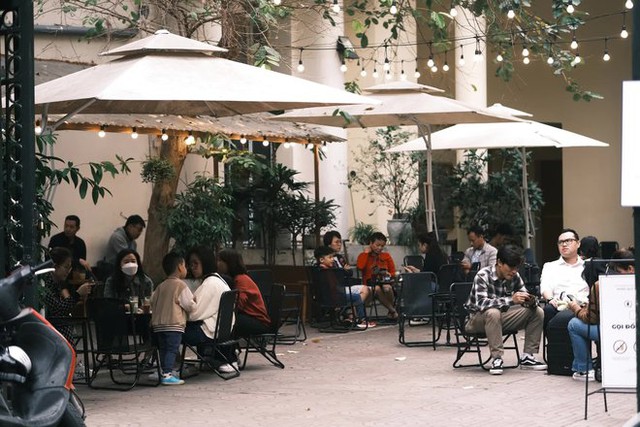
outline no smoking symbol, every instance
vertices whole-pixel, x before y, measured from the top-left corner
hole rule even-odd
[[[627,345],[625,341],[621,340],[618,340],[614,342],[613,347],[614,351],[618,354],[622,354],[626,352],[627,348]]]
[[[632,302],[628,300],[624,300],[626,301],[624,303],[625,307],[630,308],[632,307]]]

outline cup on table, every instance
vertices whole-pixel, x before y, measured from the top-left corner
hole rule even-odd
[[[137,296],[131,296],[130,299],[129,304],[130,302],[131,313],[137,314],[139,301]]]
[[[143,303],[142,309],[143,313],[148,314],[150,313],[150,299],[149,297],[145,297]]]

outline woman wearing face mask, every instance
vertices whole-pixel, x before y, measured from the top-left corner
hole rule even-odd
[[[116,261],[116,268],[112,274],[105,282],[104,297],[124,299],[128,301],[131,296],[137,296],[141,299],[151,296],[154,286],[152,280],[144,274],[139,254],[135,251],[130,249],[124,249],[117,254]]]

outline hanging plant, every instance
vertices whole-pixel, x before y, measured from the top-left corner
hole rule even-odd
[[[166,159],[159,157],[151,157],[142,162],[142,169],[141,173],[142,181],[146,183],[157,183],[170,180],[174,178],[176,173],[172,164]]]

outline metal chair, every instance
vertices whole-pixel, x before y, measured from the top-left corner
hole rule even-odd
[[[285,293],[285,289],[284,285],[278,284],[274,284],[270,292],[270,297],[268,305],[268,313],[271,320],[270,330],[266,333],[241,337],[245,340],[244,357],[240,369],[245,369],[249,352],[259,353],[275,366],[283,369],[284,365],[278,358],[276,352],[276,347],[278,343],[279,331],[281,324],[281,311]]]
[[[456,357],[453,363],[453,368],[470,367],[480,367],[485,370],[490,370],[487,365],[491,358],[490,356],[483,360],[481,348],[488,345],[485,333],[473,333],[466,331],[465,325],[469,315],[465,305],[471,291],[473,283],[469,282],[461,282],[451,284],[451,292],[453,299],[453,320],[455,328],[455,332],[457,352]],[[520,354],[517,339],[517,330],[503,330],[503,343],[507,343],[509,340],[513,340],[513,346],[504,346],[504,350],[514,350],[515,352],[517,361],[515,365],[505,365],[504,369],[514,368],[518,367],[520,363]],[[473,364],[464,364],[460,363],[463,356],[468,353],[473,353],[477,355],[478,362]]]
[[[184,378],[183,374],[185,366],[192,365],[198,365],[198,370],[201,371],[204,364],[221,378],[227,380],[238,377],[240,373],[221,349],[225,347],[234,349],[238,344],[238,340],[234,335],[234,317],[236,310],[238,290],[230,290],[223,293],[220,299],[213,339],[197,345],[192,345],[183,341],[182,346],[180,370],[180,377]],[[233,367],[234,372],[230,373],[222,373],[212,362],[217,355],[225,363]],[[190,349],[196,357],[187,357],[186,350]]]
[[[414,267],[420,271],[422,271],[422,270],[424,266],[424,259],[422,255],[406,255],[403,260],[403,265],[406,266],[410,266]]]
[[[398,323],[399,329],[399,342],[409,347],[424,346],[432,345],[435,351],[436,343],[440,337],[441,327],[436,332],[436,326],[438,319],[444,315],[436,310],[437,305],[435,301],[434,296],[438,289],[437,278],[434,273],[428,272],[422,272],[418,273],[407,273],[401,275],[401,282],[397,306],[399,315]],[[411,321],[429,319],[432,331],[432,340],[408,341],[406,335],[407,325],[411,328]]]
[[[110,389],[124,391],[130,390],[138,384],[157,386],[161,375],[159,363],[150,369],[149,361],[153,358],[160,360],[157,348],[149,343],[142,343],[138,333],[136,333],[134,315],[125,313],[124,301],[113,298],[94,298],[87,300],[87,312],[89,320],[93,322],[95,327],[96,345],[94,352],[94,363],[93,372],[88,381],[89,386],[96,389]],[[108,369],[112,382],[117,385],[113,387],[95,385],[95,381],[98,374],[103,368]],[[144,373],[157,372],[158,378],[153,384],[139,383],[140,378]],[[120,380],[120,375],[130,380],[126,381]]]

